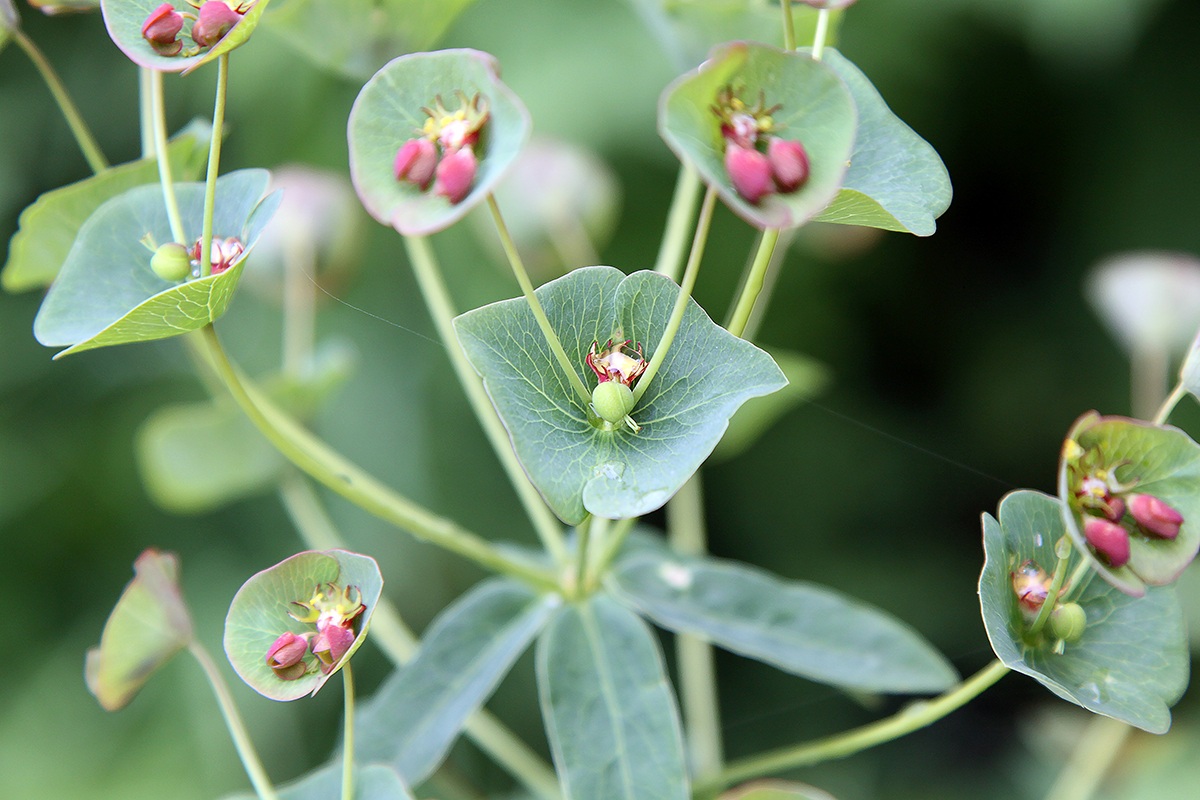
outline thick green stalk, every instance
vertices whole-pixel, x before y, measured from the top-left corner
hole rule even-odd
[[[591,393],[584,385],[572,361],[565,351],[556,333],[550,323],[540,302],[536,296],[532,284],[515,245],[504,222],[498,205],[493,194],[488,194],[488,204],[502,245],[514,274],[545,338],[570,383],[585,405],[591,402]]]
[[[544,571],[507,556],[480,537],[404,498],[340,455],[286,414],[242,375],[228,359],[212,327],[208,327],[188,337],[188,343],[200,350],[243,411],[263,434],[282,454],[302,470],[365,510],[408,531],[418,538],[459,554],[491,570],[517,577],[539,588],[554,589],[558,582]]]
[[[915,702],[893,716],[846,732],[783,748],[733,763],[715,778],[696,784],[694,791],[697,796],[710,794],[724,787],[762,776],[849,756],[880,744],[896,739],[932,724],[956,710],[996,683],[1010,670],[997,660],[954,688],[932,700]]]
[[[670,317],[645,371],[639,379],[637,386],[633,391],[633,399],[634,405],[643,396],[663,362],[679,329],[697,277],[714,211],[717,191],[711,187],[707,191],[702,205],[688,261],[681,283],[681,290],[678,295]]]
[[[783,17],[784,49],[790,51],[794,51],[797,46],[793,14],[792,5],[792,0],[780,0],[780,4]]]
[[[154,136],[155,112],[152,97],[153,93],[152,80],[157,71],[139,67],[139,115],[141,150],[142,158],[154,158],[157,152],[157,147]]]
[[[187,648],[200,664],[215,694],[217,701],[240,758],[255,791],[261,800],[278,800],[278,797],[255,749],[228,688],[215,663],[204,648],[194,639]]]
[[[557,564],[564,565],[567,561],[561,525],[549,510],[517,459],[506,430],[489,399],[480,378],[468,361],[454,332],[453,321],[456,314],[429,241],[423,237],[405,237],[405,246],[420,288],[443,344],[474,413],[513,486],[543,545]]]
[[[1100,786],[1105,776],[1109,772],[1132,730],[1130,726],[1117,720],[1098,714],[1091,718],[1083,734],[1079,739],[1068,761],[1045,796],[1049,800],[1089,800]]]
[[[1159,408],[1152,421],[1156,424],[1165,424],[1171,413],[1182,398],[1188,394],[1188,389],[1181,381],[1173,390]]]
[[[762,291],[765,276],[781,232],[777,229],[765,229],[762,234],[756,254],[727,329],[734,335],[741,337],[746,329],[757,300]]]
[[[1074,548],[1070,541],[1064,536],[1055,545],[1057,560],[1046,598],[1028,632],[1029,637],[1036,636],[1042,629],[1049,619],[1050,615],[1057,604],[1057,599],[1066,579],[1067,568]],[[1087,564],[1086,560],[1082,563]]]
[[[177,243],[187,245],[186,231],[183,225],[170,168],[166,129],[162,73],[151,70],[145,70],[151,74],[147,81],[150,98],[152,132],[164,202],[172,235]]]
[[[354,734],[355,700],[353,678],[350,661],[347,661],[341,669],[344,691],[344,720],[342,772],[342,783],[341,796],[342,800],[354,800]]]
[[[9,33],[34,64],[52,94],[88,164],[94,173],[102,172],[109,167],[109,163],[57,73],[36,44],[19,29],[13,29]]]
[[[214,104],[212,134],[207,169],[203,218],[201,256],[201,275],[205,277],[211,275],[211,250],[213,234],[213,218],[217,177],[218,177],[228,80],[229,53],[218,56],[218,67],[216,93]]]
[[[683,262],[688,232],[692,227],[700,197],[701,182],[697,170],[682,162],[668,215],[666,227],[655,264],[654,271],[667,276],[673,281],[678,281]]]
[[[611,563],[620,550],[628,536],[637,522],[637,518],[626,518],[618,521],[606,532],[599,548],[592,548],[598,551],[597,555],[591,559],[591,566],[588,572],[588,582],[587,590],[591,590],[598,582],[602,581]]]
[[[824,49],[828,35],[830,16],[831,12],[827,9],[819,9],[814,36],[812,55],[813,60],[820,61],[822,58]]]

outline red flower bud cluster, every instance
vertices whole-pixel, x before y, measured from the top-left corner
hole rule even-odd
[[[434,194],[445,197],[452,204],[460,203],[470,193],[478,168],[478,159],[474,151],[489,115],[486,103],[478,94],[468,99],[463,92],[457,92],[461,106],[455,111],[447,111],[440,96],[436,98],[435,107],[422,109],[429,116],[422,129],[423,136],[407,140],[399,149],[393,164],[396,180],[409,183],[424,191],[430,190],[431,183]]]
[[[177,11],[171,2],[165,2],[152,11],[143,24],[142,35],[157,53],[163,56],[192,55],[217,43],[240,21],[252,3],[242,4],[234,8],[221,0],[208,0],[197,7],[197,15]],[[183,54],[183,43],[178,37],[186,18],[194,20],[190,35],[197,48]]]
[[[721,122],[720,131],[725,144],[724,161],[726,172],[737,193],[749,203],[756,204],[771,193],[789,194],[799,190],[806,182],[811,171],[807,153],[801,142],[779,138],[774,134],[777,127],[772,116],[781,106],[767,107],[761,92],[757,105],[749,107],[730,86],[722,89],[712,110]]]
[[[1130,534],[1138,534],[1151,539],[1174,540],[1178,535],[1184,518],[1176,509],[1157,497],[1146,494],[1128,494],[1124,498],[1113,495],[1102,498],[1102,502],[1090,507],[1083,506],[1094,513],[1085,513],[1083,532],[1087,543],[1111,566],[1120,567],[1128,563],[1131,555]]]
[[[210,274],[216,275],[226,271],[243,256],[245,249],[243,245],[237,237],[229,237],[225,238],[213,237],[210,250]],[[202,240],[197,240],[189,251],[190,257],[194,264],[199,265],[201,261]]]
[[[265,661],[282,681],[299,680],[311,671],[306,656],[311,652],[319,669],[327,675],[350,649],[357,635],[354,629],[355,620],[365,611],[359,590],[351,585],[342,590],[334,583],[317,586],[308,602],[293,602],[301,611],[292,611],[288,614],[300,622],[315,624],[316,631],[301,634],[286,632],[279,636],[268,649]]]

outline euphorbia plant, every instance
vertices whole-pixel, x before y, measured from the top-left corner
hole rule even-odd
[[[826,41],[835,2],[783,3],[780,43],[725,42],[665,89],[659,105],[658,131],[681,162],[674,206],[654,271],[590,263],[535,288],[494,193],[529,138],[531,117],[492,56],[469,48],[406,54],[387,61],[364,85],[348,117],[348,175],[366,212],[398,233],[444,349],[542,547],[532,552],[475,533],[390,488],[316,437],[298,418],[319,404],[325,386],[311,342],[302,342],[279,378],[261,386],[230,360],[215,330],[282,201],[263,170],[219,170],[230,59],[271,16],[266,0],[238,5],[212,0],[193,9],[138,0],[103,0],[104,21],[114,41],[143,70],[145,163],[112,168],[95,156],[96,175],[80,185],[88,211],[68,225],[73,244],[59,262],[32,274],[14,243],[5,284],[50,285],[34,329],[39,342],[70,352],[179,336],[216,396],[228,396],[298,474],[272,456],[247,460],[243,485],[280,483],[308,550],[250,577],[231,600],[224,647],[237,674],[264,697],[289,701],[313,694],[340,671],[345,685],[345,732],[335,763],[315,767],[280,797],[344,797],[401,798],[433,779],[463,730],[534,797],[586,799],[821,797],[802,785],[743,782],[852,753],[934,723],[1016,669],[1084,708],[1151,731],[1164,732],[1189,670],[1179,607],[1169,587],[1200,547],[1200,446],[1165,420],[1199,370],[1189,360],[1177,391],[1150,422],[1086,413],[1067,434],[1060,456],[1058,497],[1021,490],[1003,499],[997,519],[984,515],[985,566],[978,587],[986,631],[999,658],[966,680],[908,623],[837,590],[706,555],[698,473],[731,426],[749,425],[746,404],[786,388],[788,361],[754,345],[752,318],[770,298],[766,276],[782,234],[815,220],[929,235],[950,200],[950,181],[937,153],[890,110],[865,75]],[[726,764],[712,677],[712,645],[849,692],[939,696],[872,725]],[[445,608],[417,642],[382,592],[383,579],[373,559],[347,551],[308,482],[314,480],[371,514],[496,574]],[[184,646],[201,656],[177,587],[175,559],[147,551],[88,665],[89,685],[105,707],[122,706],[152,668]],[[485,208],[522,295],[460,312],[451,300],[430,236]],[[718,198],[760,234],[724,325],[693,299]],[[185,182],[188,138],[167,142],[162,72],[189,72],[216,60],[217,88],[204,183]],[[531,648],[552,766],[481,708],[522,654]],[[357,711],[349,661],[369,636],[398,667]],[[217,692],[258,796],[276,796],[223,689]],[[286,291],[288,324],[312,330],[311,287]],[[679,695],[651,623],[675,635]],[[178,428],[198,440],[214,418],[185,409]],[[303,274],[313,247],[284,247],[285,269]],[[812,23],[812,47],[797,48],[795,13]],[[666,540],[645,519],[666,506]],[[17,238],[49,236],[34,217]],[[284,7],[278,24],[285,31],[299,12]],[[2,4],[5,31],[19,24]]]

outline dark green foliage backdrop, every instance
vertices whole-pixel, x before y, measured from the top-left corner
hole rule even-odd
[[[870,76],[894,110],[939,149],[955,184],[955,201],[930,240],[830,227],[804,232],[790,253],[759,340],[813,355],[831,368],[831,389],[789,415],[748,454],[705,471],[713,552],[826,583],[881,606],[916,626],[968,673],[991,658],[974,590],[982,559],[979,520],[1012,487],[1052,490],[1060,438],[1081,411],[1128,412],[1128,366],[1082,299],[1086,270],[1114,250],[1167,249],[1200,254],[1200,100],[1195,91],[1200,7],[1187,0],[1108,0],[1104,3],[865,0],[847,13],[839,48]],[[300,549],[276,499],[268,494],[201,517],[170,516],[150,504],[135,469],[132,440],[141,421],[163,402],[204,397],[177,342],[96,351],[55,363],[30,335],[38,295],[0,295],[0,541],[4,546],[6,687],[0,693],[0,793],[13,798],[211,798],[245,783],[195,664],[175,662],[123,713],[106,715],[83,688],[82,661],[143,547],[177,550],[201,637],[217,650],[228,600],[246,577]],[[360,354],[356,374],[315,421],[319,431],[358,462],[428,505],[490,536],[533,542],[520,511],[460,396],[393,233],[371,224],[356,275],[334,288],[338,297],[394,324],[326,299],[319,332],[349,339]],[[601,260],[628,271],[652,265],[676,164],[654,131],[655,100],[675,72],[626,4],[480,0],[453,26],[442,45],[479,47],[499,57],[506,81],[530,106],[535,130],[594,148],[618,174],[625,198],[620,227]],[[1031,681],[1015,675],[955,716],[901,742],[802,776],[844,798],[1039,797],[1078,716]],[[224,169],[302,162],[346,173],[345,120],[360,84],[321,73],[272,36],[269,25],[233,58]],[[43,191],[84,177],[88,170],[42,84],[17,47],[0,55],[0,241],[12,236],[18,213]],[[719,658],[728,752],[739,756],[871,719],[883,711],[730,655]],[[21,4],[26,30],[50,55],[114,163],[137,155],[136,77],[95,16],[47,19]],[[381,561],[389,594],[417,628],[481,575],[335,501],[332,509],[353,546]],[[237,688],[273,778],[287,779],[323,759],[336,734],[337,692],[284,707]],[[434,239],[463,309],[517,293],[506,274],[466,226]],[[253,372],[278,363],[278,309],[244,291],[219,327],[232,352]],[[743,223],[719,213],[696,299],[720,320],[753,238]],[[527,663],[508,680],[491,707],[536,742],[541,736]],[[172,125],[211,113],[213,69],[166,81]],[[1190,747],[1198,723],[1194,698],[1184,697],[1171,736],[1143,741],[1150,761]],[[484,786],[504,788],[506,779],[463,745],[453,764]],[[369,645],[359,659],[367,688],[383,677],[385,662]],[[1195,435],[1200,415],[1187,404],[1176,418]]]

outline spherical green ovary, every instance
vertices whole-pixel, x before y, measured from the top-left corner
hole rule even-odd
[[[631,389],[618,381],[609,380],[598,384],[592,392],[592,406],[599,417],[612,424],[620,423],[633,408],[634,403]]]
[[[191,270],[191,263],[189,254],[183,245],[176,243],[169,243],[161,246],[156,250],[151,260],[151,268],[159,277],[166,281],[177,282],[186,278]]]
[[[1082,636],[1085,630],[1087,622],[1086,612],[1078,603],[1065,603],[1054,610],[1051,614],[1049,621],[1051,632],[1057,638],[1070,643],[1078,641]]]

